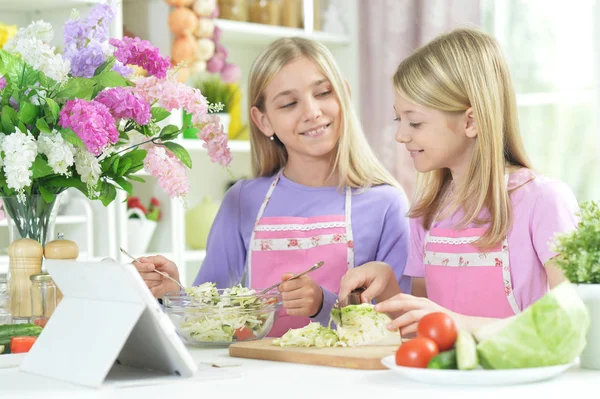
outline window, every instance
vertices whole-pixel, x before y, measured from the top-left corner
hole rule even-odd
[[[600,47],[594,45],[600,37],[600,0],[580,0],[565,2],[558,2],[543,0],[482,0],[482,27],[499,41],[507,58],[517,94],[517,101],[521,131],[527,151],[535,168],[544,174],[568,183],[580,202],[592,199],[600,199],[600,136],[598,118],[600,92],[597,80],[600,69]]]

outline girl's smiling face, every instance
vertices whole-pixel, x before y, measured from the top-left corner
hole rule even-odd
[[[396,92],[394,102],[394,109],[398,126],[396,134],[396,141],[405,144],[413,160],[416,170],[422,173],[444,168],[449,168],[455,178],[466,173],[470,164],[477,137],[477,133],[471,107],[465,112],[451,114],[409,102]]]
[[[314,62],[305,57],[300,57],[284,66],[281,70],[265,88],[265,105],[264,113],[254,106],[251,111],[252,118],[261,131],[268,136],[276,135],[279,140],[285,145],[289,157],[298,157],[320,158],[331,157],[335,150],[340,136],[340,126],[341,114],[339,100],[330,82]]]

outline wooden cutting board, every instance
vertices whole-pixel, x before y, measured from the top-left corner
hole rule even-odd
[[[273,339],[267,338],[262,340],[241,342],[230,345],[229,350],[230,356],[235,357],[306,364],[354,369],[373,370],[383,370],[388,369],[380,363],[382,358],[394,354],[399,346],[374,346],[352,347],[314,348],[280,347],[272,344]]]

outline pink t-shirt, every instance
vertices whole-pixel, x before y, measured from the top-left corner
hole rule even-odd
[[[527,178],[531,172],[524,168],[509,175],[509,189],[513,184],[518,187],[510,193],[513,216],[513,223],[508,234],[509,257],[514,295],[518,305],[523,310],[542,296],[548,289],[547,276],[543,264],[558,254],[551,249],[555,234],[575,230],[578,221],[576,214],[579,205],[571,190],[565,183],[539,175],[519,187],[519,181]],[[411,242],[405,274],[414,277],[424,277],[424,243],[426,232],[419,219],[410,219]],[[463,211],[459,211],[451,217],[434,223],[435,228],[454,228],[464,215]],[[482,227],[472,224],[466,227]]]

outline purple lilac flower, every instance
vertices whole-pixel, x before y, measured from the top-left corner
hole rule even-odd
[[[119,137],[119,133],[116,128],[116,123],[108,108],[103,104],[94,100],[88,101],[82,99],[68,100],[59,114],[59,125],[65,128],[70,128],[80,137],[90,153],[97,156],[110,144],[115,144]]]
[[[117,87],[115,88],[107,89],[98,94],[95,100],[103,104],[109,108],[114,118],[118,120],[123,119],[133,119],[140,125],[146,125],[149,121],[151,117],[150,104],[137,95],[134,94],[129,90],[123,87]]]
[[[118,73],[122,76],[126,78],[130,77],[133,73],[133,70],[125,65],[123,65],[120,61],[116,61],[112,69],[114,71]]]
[[[2,90],[7,86],[7,82],[5,78],[4,77],[0,77],[0,90]]]
[[[122,40],[111,38],[108,42],[116,48],[114,54],[116,59],[126,65],[136,65],[142,67],[151,75],[161,79],[166,77],[166,73],[170,65],[170,61],[168,57],[163,58],[160,54],[159,49],[155,47],[148,41],[137,38],[124,37]]]
[[[65,48],[63,57],[71,62],[71,72],[73,76],[88,77],[92,77],[95,70],[106,61],[106,44],[109,35],[108,31],[109,25],[115,14],[114,5],[104,4],[99,4],[92,9],[88,17],[82,20],[77,18],[68,20],[64,26],[64,40]]]

